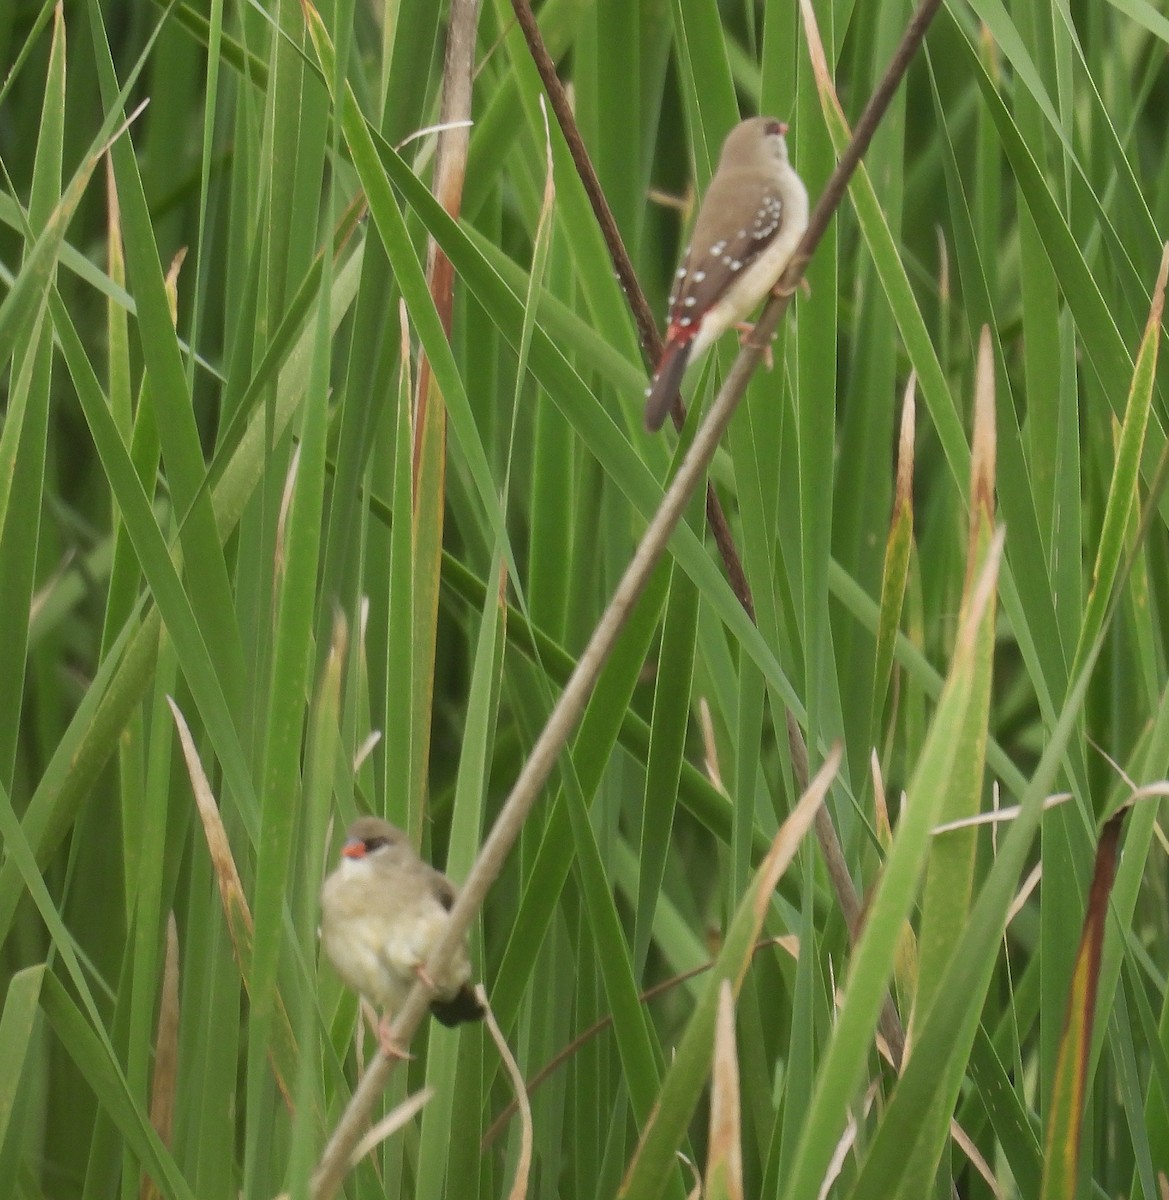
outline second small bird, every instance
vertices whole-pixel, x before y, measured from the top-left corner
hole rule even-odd
[[[321,939],[326,952],[344,982],[384,1011],[378,1034],[383,1053],[400,1056],[403,1052],[389,1039],[390,1020],[419,978],[436,991],[430,1010],[443,1025],[451,1026],[483,1017],[483,1010],[470,985],[471,967],[465,946],[461,946],[442,974],[433,980],[425,974],[425,964],[434,945],[445,930],[456,895],[455,885],[444,875],[421,860],[402,831],[380,818],[361,817],[350,826],[339,866],[325,879],[321,895]]]
[[[669,322],[662,355],[647,393],[645,423],[650,432],[661,428],[689,364],[699,358],[722,333],[743,321],[778,280],[808,225],[808,197],[803,183],[789,163],[785,136],[787,124],[771,117],[756,117],[741,122],[730,131],[722,147],[719,163],[702,204],[669,301]]]

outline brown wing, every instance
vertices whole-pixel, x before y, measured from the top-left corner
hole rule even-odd
[[[778,189],[770,185],[760,188],[757,175],[745,172],[733,172],[715,177],[701,207],[676,294],[671,300],[670,315],[671,330],[696,327],[703,314],[716,304],[736,277],[760,255],[779,233],[783,222],[783,203]]]

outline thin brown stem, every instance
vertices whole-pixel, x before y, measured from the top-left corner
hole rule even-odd
[[[649,305],[581,135],[570,103],[527,0],[511,0],[520,26],[608,249],[614,269],[631,309],[646,360],[652,367],[661,357],[662,342],[654,315]],[[738,600],[754,622],[755,612],[750,586],[724,512],[713,485],[708,482],[706,488],[706,509],[708,524],[723,562],[729,582]],[[677,396],[671,412],[676,428],[681,429],[687,413]]]
[[[662,345],[655,318],[646,298],[582,138],[566,93],[544,41],[535,17],[527,0],[512,0],[512,5],[534,62],[605,241],[617,276],[629,302],[643,349],[650,360],[655,363],[660,354]]]

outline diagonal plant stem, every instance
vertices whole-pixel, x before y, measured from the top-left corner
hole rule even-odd
[[[804,236],[757,325],[758,336],[744,346],[697,433],[648,528],[523,767],[451,909],[445,933],[434,946],[424,969],[431,978],[441,977],[499,873],[566,742],[579,721],[596,682],[627,619],[705,472],[770,338],[843,196],[851,175],[867,149],[893,95],[919,47],[941,0],[924,0],[910,22],[886,72],[857,123],[854,135],[815,207]],[[312,1182],[313,1200],[331,1200],[340,1184],[352,1149],[397,1060],[379,1054],[361,1080],[324,1151]],[[393,1023],[392,1036],[397,1045],[406,1046],[427,1012],[431,991],[420,982],[414,986]]]

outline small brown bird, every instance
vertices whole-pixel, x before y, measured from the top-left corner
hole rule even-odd
[[[785,137],[787,124],[772,117],[754,117],[738,123],[725,138],[717,168],[702,203],[669,302],[669,321],[663,351],[646,396],[645,424],[652,433],[662,426],[689,364],[697,360],[724,332],[740,323],[776,284],[808,224],[808,198],[805,186],[789,162]]]
[[[449,878],[420,859],[404,832],[378,817],[361,817],[350,826],[339,866],[324,880],[321,896],[321,937],[325,951],[344,982],[383,1010],[378,1036],[384,1054],[402,1056],[389,1034],[392,1014],[400,1008],[413,984],[420,978],[435,994],[430,1011],[446,1027],[481,1018],[484,1012],[470,985],[471,967],[465,946],[461,946],[440,977],[431,980],[424,967],[431,949],[443,932],[457,892]]]

